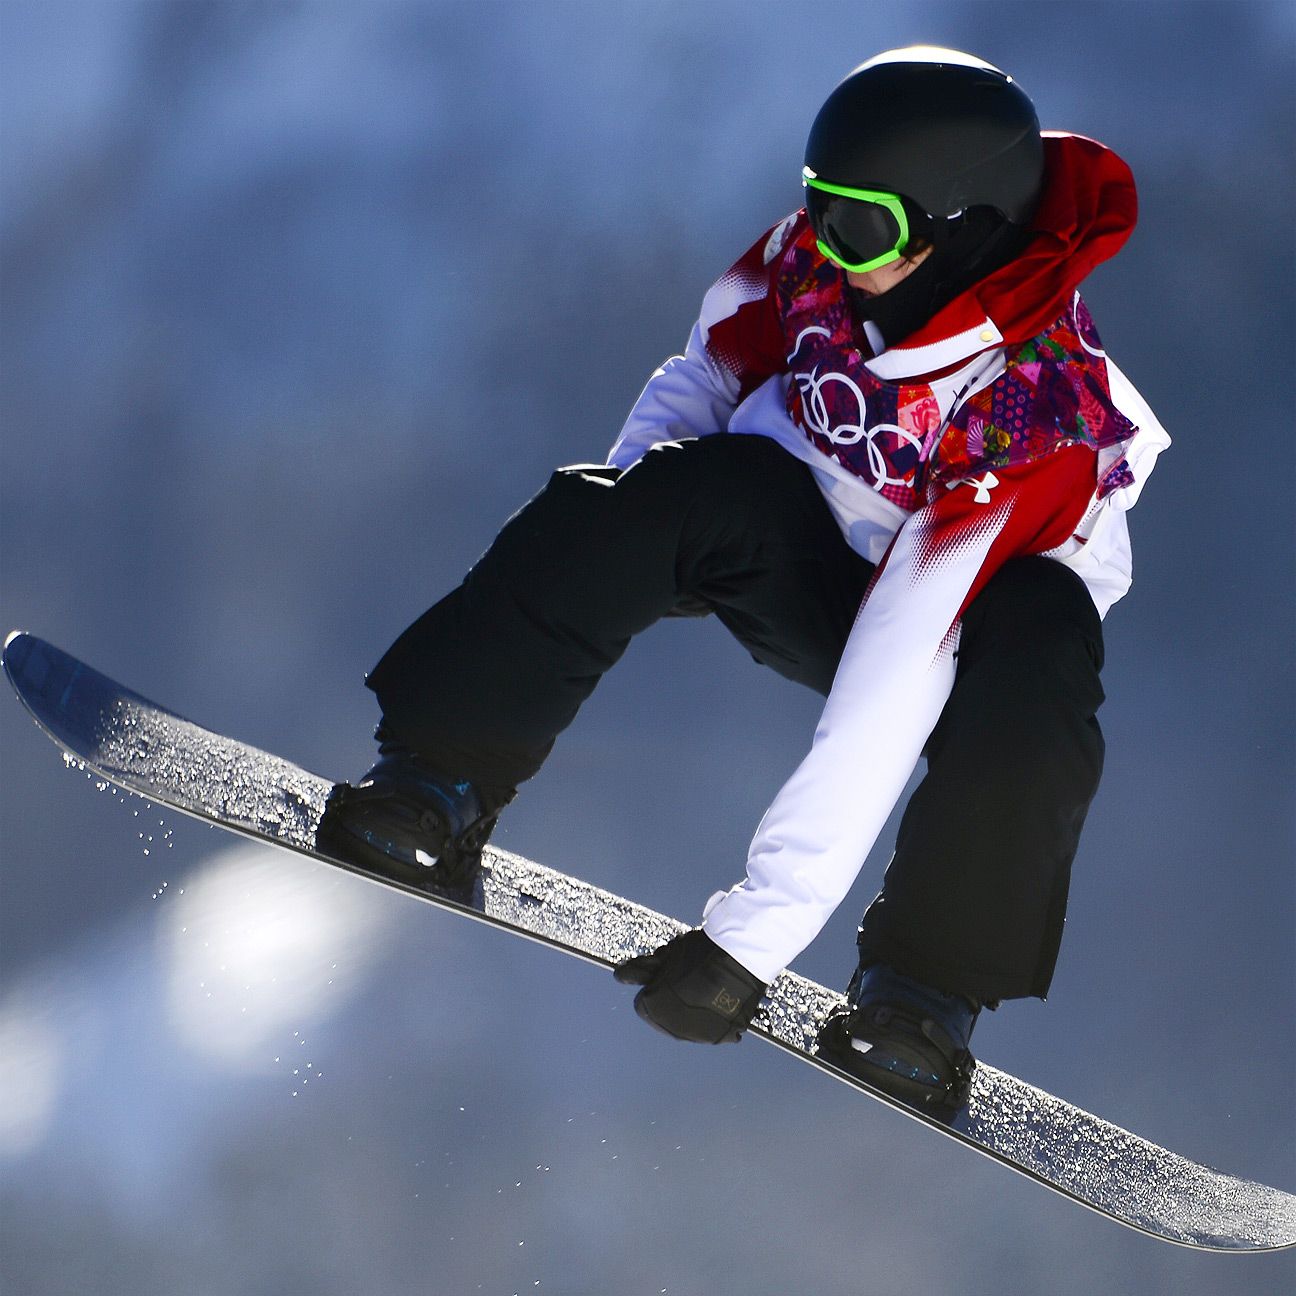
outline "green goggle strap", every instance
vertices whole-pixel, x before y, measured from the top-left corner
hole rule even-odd
[[[891,192],[843,186],[821,180],[806,166],[802,174],[803,186],[812,187],[825,193],[880,205],[893,215],[899,228],[899,236],[894,246],[882,255],[857,264],[847,263],[821,239],[816,240],[819,252],[840,267],[850,272],[862,273],[875,269],[899,259],[909,239],[909,226],[900,195]]]

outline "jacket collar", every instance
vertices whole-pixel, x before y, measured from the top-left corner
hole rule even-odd
[[[918,331],[868,361],[866,366],[880,379],[892,381],[946,369],[990,347],[1023,343],[1047,329],[1065,310],[1078,286],[1095,267],[1114,256],[1129,238],[1137,219],[1137,198],[1132,174],[1122,159],[1104,145],[1080,135],[1045,131],[1045,188],[1031,226],[1033,238],[1023,253],[952,300]]]

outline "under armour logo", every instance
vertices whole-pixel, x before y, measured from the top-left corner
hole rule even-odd
[[[967,485],[975,488],[974,502],[987,505],[990,501],[990,490],[1000,484],[998,479],[992,472],[986,472],[979,479],[971,476],[945,483],[946,490],[952,490],[962,485]]]

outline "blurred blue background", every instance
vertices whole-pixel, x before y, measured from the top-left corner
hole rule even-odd
[[[1010,1005],[978,1027],[980,1056],[1198,1160],[1296,1190],[1293,859],[1292,232],[1295,9],[1288,3],[862,3],[301,0],[0,0],[0,606],[4,627],[30,628],[189,717],[343,778],[368,765],[374,710],[361,678],[393,636],[453,583],[556,464],[601,459],[647,374],[684,341],[705,288],[760,231],[797,205],[803,136],[823,96],[850,67],[883,47],[925,40],[971,49],[1015,73],[1047,125],[1100,137],[1128,158],[1140,183],[1143,219],[1130,247],[1085,290],[1108,346],[1176,439],[1133,515],[1136,587],[1108,618],[1108,770],[1077,861],[1068,931],[1050,1001]],[[583,965],[117,796],[70,771],[12,701],[0,703],[0,1292],[17,1293],[539,1293],[697,1296],[875,1292],[1280,1293],[1296,1284],[1294,1259],[1195,1256],[1115,1228],[761,1046],[690,1051],[641,1028],[622,989]],[[819,700],[755,667],[714,623],[661,625],[635,644],[503,822],[497,842],[684,918],[737,877],[758,816],[808,745]],[[884,839],[852,896],[797,969],[835,985],[852,970],[854,925],[886,862]]]

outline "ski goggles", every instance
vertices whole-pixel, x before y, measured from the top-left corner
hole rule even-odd
[[[807,214],[821,254],[846,271],[862,273],[884,266],[900,258],[910,238],[909,225],[900,196],[890,192],[837,185],[821,180],[808,166],[802,172]]]

